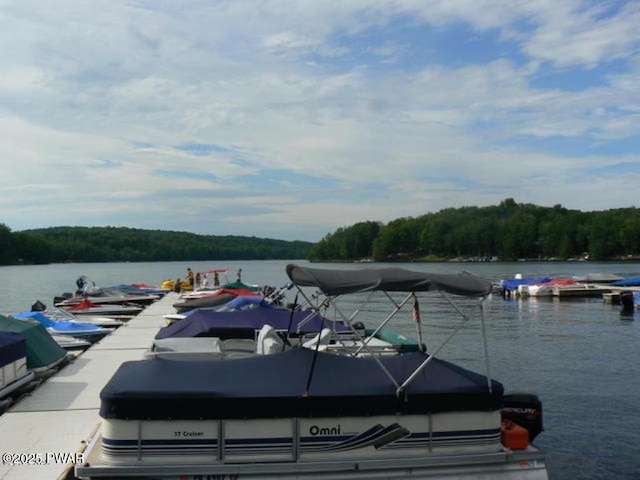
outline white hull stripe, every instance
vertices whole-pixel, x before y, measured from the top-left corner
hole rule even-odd
[[[377,449],[413,449],[461,446],[475,446],[495,444],[500,441],[500,429],[467,431],[410,433],[398,424],[387,426],[377,425],[360,434],[351,436],[345,435],[314,437],[301,437],[299,451],[305,453],[338,452],[373,446]],[[218,448],[217,439],[182,440],[120,440],[103,438],[102,446],[103,452],[113,455],[216,455]],[[279,455],[292,453],[294,440],[290,437],[280,438],[255,438],[227,440],[224,446],[225,452],[231,455]]]

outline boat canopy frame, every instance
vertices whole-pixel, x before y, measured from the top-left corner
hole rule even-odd
[[[492,283],[486,279],[464,272],[455,274],[419,272],[401,268],[328,269],[289,264],[285,267],[287,275],[298,292],[294,304],[298,304],[298,294],[304,299],[304,304],[301,308],[311,309],[307,322],[316,316],[326,316],[326,310],[330,307],[352,331],[362,343],[351,355],[356,356],[364,350],[375,359],[377,363],[396,387],[396,393],[399,397],[408,386],[431,362],[449,342],[470,320],[471,316],[463,311],[451,297],[452,295],[477,298],[483,343],[485,371],[489,393],[492,389],[489,357],[484,304],[492,290]],[[397,381],[380,360],[380,355],[368,348],[368,339],[372,338],[381,330],[413,299],[413,319],[416,324],[421,350],[425,351],[422,335],[419,305],[417,296],[418,292],[438,292],[463,320],[456,327],[443,341],[418,367],[408,378],[401,382]],[[354,326],[354,321],[372,297],[380,293],[391,303],[393,309],[366,339]],[[338,300],[346,294],[368,293],[349,315],[340,308]],[[390,293],[404,294],[398,302]],[[316,289],[313,294],[308,294],[304,287],[311,287]]]

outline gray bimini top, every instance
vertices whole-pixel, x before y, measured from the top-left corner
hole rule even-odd
[[[286,268],[287,275],[295,285],[319,288],[324,294],[332,296],[345,294],[375,291],[404,292],[444,291],[452,294],[477,297],[486,296],[492,291],[492,285],[490,281],[467,273],[449,274],[420,272],[399,268],[343,269],[323,269],[289,264]]]

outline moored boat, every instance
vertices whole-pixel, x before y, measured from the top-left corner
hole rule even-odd
[[[156,301],[166,293],[162,288],[160,293],[149,293],[140,289],[130,287],[124,290],[120,288],[112,287],[108,287],[102,288],[97,286],[85,276],[81,276],[76,281],[77,288],[75,295],[67,291],[61,295],[54,298],[53,302],[56,307],[63,308],[69,308],[88,300],[97,305],[107,304],[112,305],[129,305],[146,306]]]
[[[96,304],[86,298],[79,303],[64,308],[69,312],[75,315],[106,316],[117,319],[122,318],[130,318],[140,313],[145,308],[141,306],[129,304]]]
[[[122,326],[125,322],[122,320],[105,316],[85,315],[80,319],[70,311],[55,307],[48,307],[38,300],[31,306],[31,311],[40,311],[50,318],[55,321],[63,321],[78,322],[86,324],[96,325],[100,327],[115,328]]]
[[[0,331],[0,403],[4,399],[24,386],[32,380],[34,376],[33,372],[27,368],[26,347],[26,338],[18,333]]]
[[[66,364],[67,359],[67,352],[59,346],[47,331],[43,325],[33,320],[21,320],[5,316],[0,314],[0,331],[19,333],[26,339],[26,348],[27,368],[33,372],[36,377],[42,377],[47,376],[59,367]]]
[[[16,318],[23,320],[34,320],[42,324],[50,334],[69,336],[84,339],[91,342],[95,342],[108,335],[113,332],[113,328],[106,328],[91,324],[87,324],[75,321],[67,321],[63,320],[57,321],[50,318],[44,312],[38,311],[29,311],[27,312],[20,312],[13,315]]]
[[[477,373],[438,357],[440,347],[428,352],[424,348],[392,355],[360,354],[367,349],[364,336],[362,348],[330,353],[314,348],[298,347],[235,359],[174,359],[162,356],[124,363],[100,392],[102,425],[90,442],[84,464],[75,466],[75,474],[81,478],[210,476],[255,479],[297,478],[324,479],[347,478],[478,479],[547,479],[544,455],[532,442],[541,430],[541,405],[534,396],[509,397],[500,382],[490,377],[486,333],[482,328],[486,373]],[[329,270],[289,265],[286,272],[304,297],[307,286],[324,292],[325,300],[312,303],[323,308],[310,318],[320,319],[344,294],[381,292],[393,301],[393,316],[404,307],[413,308],[413,319],[420,324],[417,296],[438,290],[448,299],[455,294],[472,298],[475,316],[464,313],[458,331],[472,318],[478,318],[484,328],[484,301],[491,291],[491,283],[470,275],[428,274],[401,269]],[[536,421],[518,427],[518,412],[526,411]],[[343,324],[360,336],[352,315],[341,316]],[[321,320],[316,334],[329,325]],[[401,300],[391,297],[401,292]],[[376,331],[386,326],[386,318]]]

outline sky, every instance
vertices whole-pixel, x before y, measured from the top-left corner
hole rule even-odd
[[[592,211],[638,206],[640,175],[640,1],[518,0],[174,0],[0,0],[0,221],[13,231],[54,226],[110,226],[317,242],[338,229],[365,221],[383,222],[466,206],[491,206],[511,197],[518,203]]]

